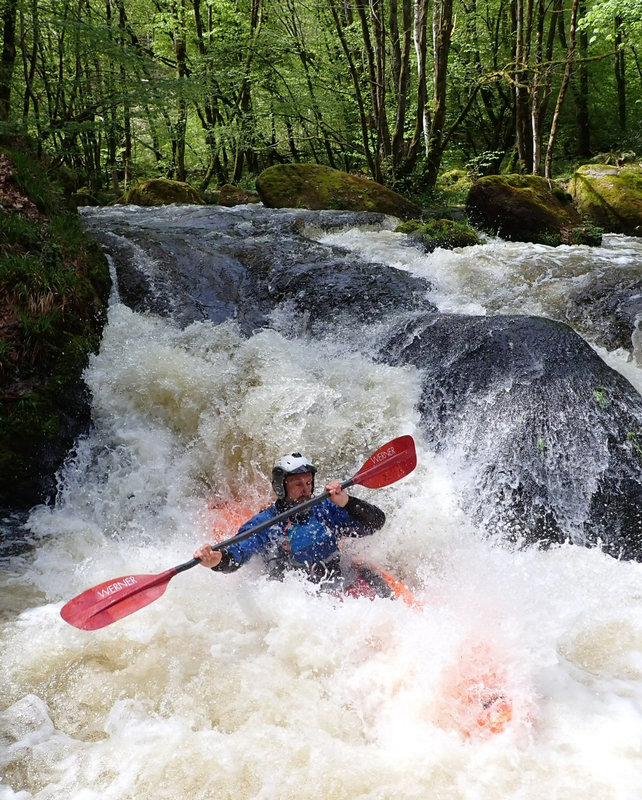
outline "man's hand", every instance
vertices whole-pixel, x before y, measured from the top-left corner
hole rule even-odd
[[[340,481],[336,480],[329,482],[325,487],[325,491],[329,492],[330,500],[341,507],[345,507],[348,503],[349,497],[347,493],[342,487]]]
[[[211,544],[205,544],[194,552],[194,558],[200,559],[201,565],[208,568],[212,568],[218,565],[222,558],[222,553],[217,550],[213,550]]]

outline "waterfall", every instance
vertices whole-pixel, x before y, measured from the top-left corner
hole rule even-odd
[[[642,435],[640,359],[634,278],[642,260],[642,243],[609,236],[603,248],[533,246],[495,241],[462,251],[423,253],[394,231],[395,222],[377,214],[175,207],[84,210],[87,227],[108,251],[117,280],[100,349],[84,374],[92,396],[92,427],[60,470],[57,504],[33,509],[25,525],[26,546],[3,557],[1,579],[0,798],[26,800],[289,798],[306,799],[440,797],[454,800],[545,797],[630,798],[642,796],[638,743],[642,730],[642,630],[634,487]],[[349,477],[380,444],[402,433],[415,437],[419,463],[414,473],[387,488],[350,490],[386,509],[387,523],[381,532],[348,545],[348,552],[385,568],[410,586],[422,610],[395,601],[327,597],[293,575],[281,583],[268,580],[257,563],[226,576],[198,568],[175,578],[161,599],[110,627],[89,634],[66,625],[58,615],[66,599],[113,576],[157,572],[189,559],[199,543],[233,533],[237,521],[270,502],[269,468],[281,454],[299,449],[318,465],[318,481]],[[499,666],[514,708],[513,723],[497,737],[465,736],[458,730],[449,692],[466,660],[486,658]],[[629,546],[631,561],[613,558]]]

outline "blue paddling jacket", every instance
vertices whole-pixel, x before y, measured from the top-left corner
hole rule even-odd
[[[256,554],[261,554],[273,575],[278,578],[287,569],[301,569],[312,579],[325,577],[338,563],[339,551],[338,540],[344,537],[358,537],[370,535],[385,524],[385,513],[378,508],[360,499],[350,496],[347,505],[342,508],[327,498],[303,513],[294,512],[290,519],[280,521],[251,537],[221,551],[223,558],[213,570],[228,572],[236,569]],[[241,533],[276,516],[284,510],[278,502],[260,512],[238,529]]]

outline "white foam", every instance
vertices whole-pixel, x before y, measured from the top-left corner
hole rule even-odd
[[[269,495],[268,468],[276,456],[296,446],[319,462],[319,480],[352,475],[369,453],[395,435],[417,432],[418,381],[413,371],[375,364],[336,343],[314,344],[265,330],[245,341],[233,325],[196,324],[184,330],[113,304],[101,351],[86,373],[95,401],[95,429],[66,471],[59,506],[35,510],[30,521],[38,546],[2,573],[0,599],[15,611],[2,617],[0,679],[2,747],[0,797],[24,800],[159,800],[231,798],[253,800],[441,797],[450,800],[538,800],[542,797],[635,800],[642,795],[642,565],[618,562],[596,551],[572,547],[514,552],[480,536],[459,507],[455,467],[419,444],[419,467],[410,477],[377,492],[354,489],[387,509],[389,522],[381,532],[349,547],[407,581],[423,604],[423,611],[386,600],[336,600],[291,576],[282,583],[267,581],[253,564],[232,575],[218,575],[199,567],[174,577],[158,601],[111,626],[89,634],[66,625],[58,615],[63,602],[88,587],[119,575],[156,573],[189,559],[196,546],[211,537],[217,505],[237,499],[258,505]],[[505,733],[489,739],[464,736],[453,723],[459,711],[449,692],[463,672],[494,666],[514,703],[514,720]]]

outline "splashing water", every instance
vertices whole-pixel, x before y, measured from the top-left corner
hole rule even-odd
[[[64,601],[111,576],[160,571],[189,558],[198,544],[226,531],[224,509],[255,510],[269,501],[269,466],[282,453],[298,447],[318,464],[319,480],[349,477],[380,444],[402,433],[417,434],[418,379],[413,370],[376,364],[339,343],[289,339],[269,328],[244,339],[234,323],[195,323],[182,330],[166,319],[132,312],[114,298],[102,345],[85,374],[93,396],[93,427],[62,472],[57,506],[35,508],[28,521],[32,547],[5,560],[1,581],[0,800],[167,800],[280,799],[315,800],[435,797],[451,800],[566,798],[636,800],[642,795],[642,565],[615,561],[596,550],[571,547],[513,552],[482,537],[460,509],[454,466],[417,442],[419,461],[414,474],[376,493],[357,487],[354,492],[385,508],[389,522],[377,535],[348,545],[355,555],[381,565],[406,582],[422,605],[420,611],[397,601],[327,597],[292,575],[282,583],[268,581],[254,563],[229,576],[198,568],[176,577],[159,601],[103,630],[88,634],[69,627],[58,616]],[[495,668],[513,703],[513,720],[501,734],[490,736],[463,735],[460,681]],[[433,254],[432,262],[454,281],[470,306],[480,307],[479,280],[452,271],[459,254]],[[495,244],[476,249],[480,258],[504,259]],[[462,301],[442,285],[445,301],[461,310]],[[382,245],[376,259],[396,263]],[[514,269],[513,256],[506,256],[505,271]]]

